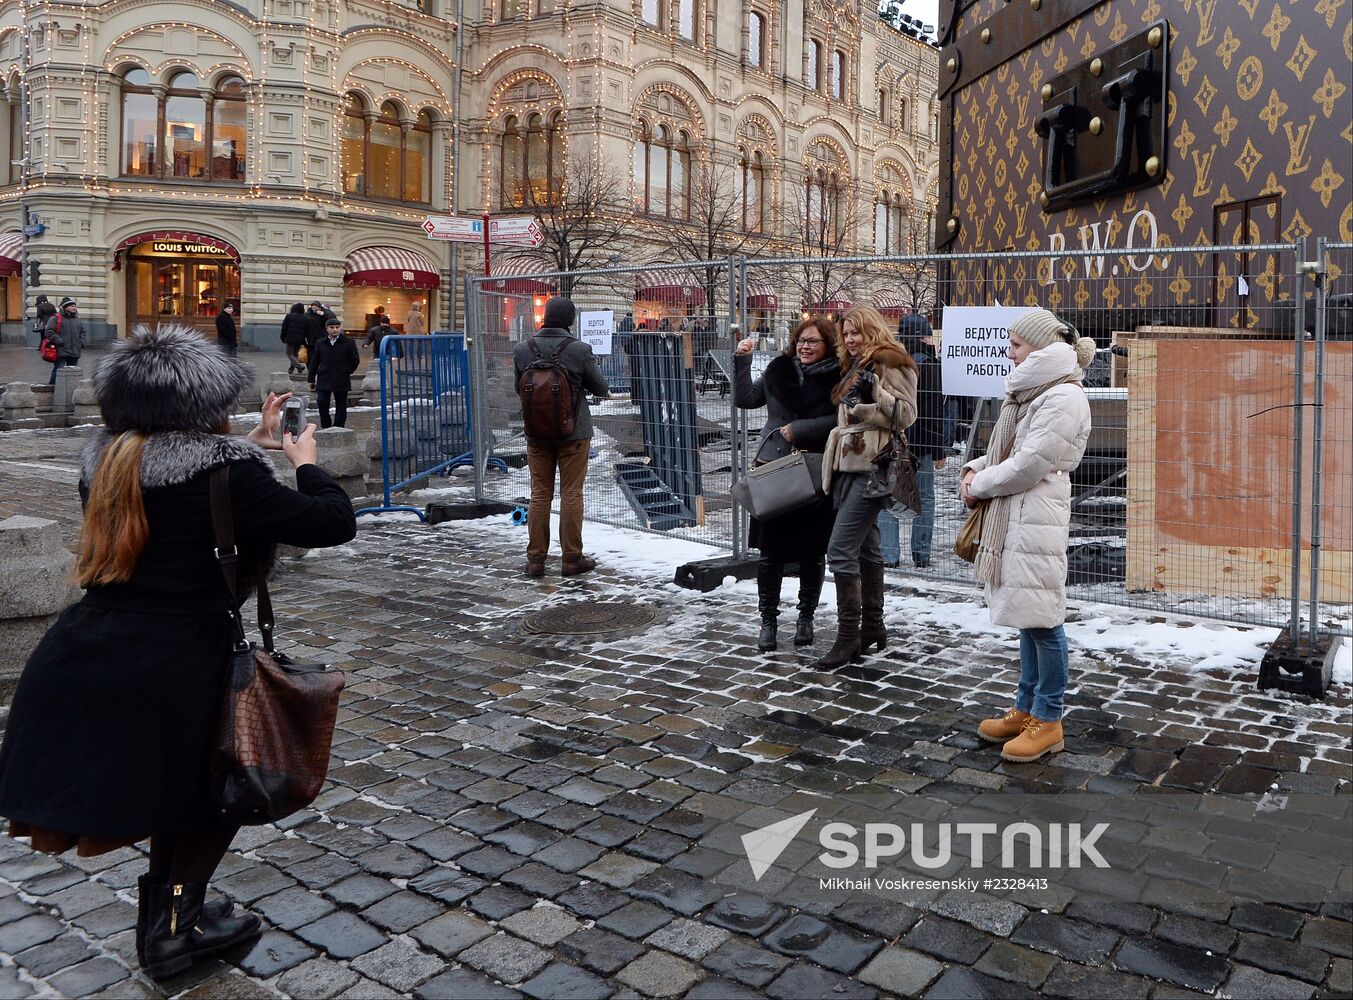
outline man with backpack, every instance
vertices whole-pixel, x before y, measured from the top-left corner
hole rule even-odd
[[[562,576],[575,576],[596,568],[595,560],[582,554],[583,491],[593,430],[587,396],[609,397],[609,389],[589,345],[571,335],[570,330],[576,318],[576,308],[569,298],[554,297],[546,304],[543,325],[535,335],[518,344],[513,352],[517,388],[522,404],[532,493],[528,510],[528,548],[524,572],[530,576],[543,576],[550,542],[550,515],[557,473],[560,493],[560,544],[563,557]]]

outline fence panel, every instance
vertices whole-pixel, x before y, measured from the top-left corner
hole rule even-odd
[[[729,263],[719,262],[532,274],[529,281],[571,297],[579,314],[574,334],[586,331],[590,313],[607,335],[590,338],[611,398],[590,401],[594,431],[584,495],[585,515],[591,520],[664,533],[727,547],[733,535],[730,489],[730,398],[699,379],[705,352],[713,342],[726,342],[729,325]],[[529,498],[529,474],[513,357],[514,349],[541,325],[547,296],[519,296],[500,289],[506,284],[489,277],[467,280],[473,363],[482,392],[479,433],[483,458],[491,455],[506,464],[506,473],[484,472],[480,478],[479,497],[515,501]]]
[[[380,350],[380,425],[378,429],[381,450],[383,505],[360,509],[358,514],[408,510],[423,516],[419,508],[394,504],[394,493],[415,487],[432,475],[445,474],[459,466],[471,464],[473,429],[469,363],[464,335],[440,332],[429,335],[388,335],[382,340]]]
[[[1348,592],[1353,576],[1353,242],[1322,244],[1323,275],[1316,296],[1312,296],[1308,330],[1315,337],[1317,384],[1320,388],[1319,463],[1313,484],[1313,511],[1312,585],[1317,571],[1321,582],[1318,601],[1313,598],[1307,616],[1325,630],[1353,634],[1350,608],[1353,598]],[[1325,586],[1328,580],[1341,581],[1343,585]]]

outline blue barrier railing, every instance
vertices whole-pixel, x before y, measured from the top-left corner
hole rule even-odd
[[[357,514],[405,511],[425,519],[422,509],[393,503],[393,494],[433,475],[473,464],[469,361],[463,333],[436,332],[427,336],[387,335],[380,343],[380,429],[383,505],[358,509]]]

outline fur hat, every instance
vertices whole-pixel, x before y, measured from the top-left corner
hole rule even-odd
[[[1082,368],[1088,367],[1094,360],[1096,345],[1092,339],[1080,337],[1076,329],[1045,309],[1035,309],[1019,317],[1010,327],[1010,333],[1017,335],[1037,351],[1057,342],[1067,343],[1075,350],[1078,362]]]
[[[570,299],[560,296],[555,296],[546,303],[543,322],[543,327],[547,328],[570,329],[576,318],[576,308]]]
[[[154,330],[139,325],[127,339],[115,343],[94,374],[94,387],[106,428],[114,434],[132,430],[150,433],[161,431],[198,431],[216,434],[229,416],[231,408],[251,380],[251,368],[222,351],[185,325],[165,323]]]

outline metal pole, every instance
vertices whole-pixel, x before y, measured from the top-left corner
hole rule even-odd
[[[1317,237],[1316,270],[1313,275],[1315,282],[1315,352],[1312,473],[1311,556],[1309,594],[1309,640],[1313,646],[1318,639],[1318,614],[1322,534],[1321,523],[1324,435],[1325,361],[1326,331],[1326,237]],[[1298,311],[1298,328],[1302,326],[1303,312],[1302,299],[1299,287],[1293,303]]]
[[[484,423],[485,408],[483,402],[485,380],[480,377],[480,361],[485,347],[480,343],[488,336],[482,334],[473,277],[467,274],[464,278],[465,290],[465,340],[469,363],[471,401],[466,411],[471,414],[471,441],[475,496],[476,501],[482,502],[484,498],[484,477],[488,459]]]
[[[1294,336],[1295,344],[1293,418],[1293,459],[1291,573],[1291,585],[1289,635],[1290,641],[1294,647],[1300,642],[1301,537],[1301,521],[1304,436],[1304,331],[1302,322],[1296,322]],[[1294,275],[1295,297],[1299,302],[1306,242],[1304,237],[1297,242]]]
[[[740,335],[745,335],[746,321],[742,305],[745,300],[738,289],[745,287],[746,273],[746,257],[729,256],[727,269],[729,295],[728,310],[730,321],[737,320]],[[735,384],[729,389],[730,465],[730,489],[737,484],[741,475],[741,454],[746,413],[736,406]],[[745,534],[743,527],[746,512],[735,502],[732,509],[733,551],[736,558],[744,556]],[[737,346],[734,342],[730,347],[730,359]]]
[[[460,165],[459,161],[462,88],[464,49],[464,0],[456,0],[456,65],[453,87],[452,135],[451,148],[453,179],[451,197],[450,214],[454,216],[459,213],[459,193]],[[458,242],[452,242],[450,249],[450,291],[449,328],[455,331],[459,289]]]

